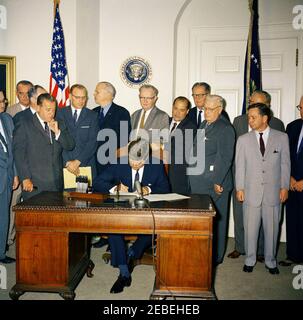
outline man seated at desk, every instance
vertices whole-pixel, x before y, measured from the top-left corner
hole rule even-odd
[[[109,166],[107,170],[103,171],[93,182],[93,187],[94,191],[105,193],[120,191],[127,192],[132,192],[136,190],[135,183],[137,181],[141,182],[143,195],[151,193],[166,193],[170,192],[169,185],[164,169],[163,163],[159,163],[156,159],[149,157],[150,149],[147,142],[139,139],[130,143],[128,147],[128,163],[123,164],[122,158],[119,164]],[[110,234],[108,239],[111,251],[111,264],[115,267],[119,267],[120,273],[118,278],[110,290],[111,293],[118,293],[123,291],[124,287],[130,286],[132,281],[131,274],[134,267],[134,259],[140,259],[146,249],[152,245],[152,235],[138,235],[137,239],[127,252],[125,250],[124,235],[116,234]]]

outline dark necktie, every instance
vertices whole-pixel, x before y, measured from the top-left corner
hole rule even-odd
[[[99,125],[101,129],[103,127],[104,117],[104,111],[102,107],[100,108],[99,117]]]
[[[265,146],[264,141],[262,135],[263,137],[263,133],[259,133],[260,136],[259,141],[260,145],[260,149],[262,156],[264,156],[265,150]]]
[[[136,190],[136,186],[135,182],[137,181],[141,181],[139,179],[139,170],[137,170],[135,176],[133,187],[133,190]]]
[[[50,130],[47,122],[44,122],[45,126],[45,132],[49,138],[51,145],[52,143],[52,139],[50,134]]]
[[[0,139],[3,144],[5,147],[6,148],[6,152],[8,152],[8,146],[4,137],[1,133],[0,131]]]
[[[172,127],[170,131],[171,134],[175,129],[177,125],[177,122],[174,122]]]
[[[201,116],[202,110],[199,111],[199,112],[197,124],[198,128],[200,127],[201,123]]]
[[[77,110],[75,110],[73,116],[74,125],[76,125],[78,115],[77,114]]]

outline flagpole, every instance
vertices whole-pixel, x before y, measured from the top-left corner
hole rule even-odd
[[[247,60],[246,83],[246,107],[248,106],[250,94],[250,79],[251,59],[251,48],[252,36],[253,16],[254,15],[253,8],[253,1],[255,0],[248,0],[249,4],[250,16],[250,22],[248,38],[247,51],[247,57],[246,62]]]
[[[54,15],[55,17],[56,10],[56,6],[59,5],[60,5],[60,0],[53,0],[54,4]]]

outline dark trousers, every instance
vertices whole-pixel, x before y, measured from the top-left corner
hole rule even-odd
[[[0,195],[0,259],[4,259],[6,255],[6,249],[7,239],[9,227],[9,219],[10,213],[9,208],[11,197],[11,187],[9,188],[6,187]],[[1,181],[1,183],[5,183],[5,181]]]
[[[286,249],[287,257],[293,261],[299,263],[303,263],[303,192],[295,192],[289,191],[289,197],[286,203]]]
[[[111,234],[108,236],[109,246],[110,244],[111,258],[111,262],[112,266],[116,267],[120,265],[126,265],[127,263],[127,256],[125,244],[124,235],[118,234]],[[134,243],[132,247],[132,249],[134,252],[134,259],[140,259],[142,256],[145,250],[146,249],[152,245],[152,236],[150,235],[138,235],[137,239]]]

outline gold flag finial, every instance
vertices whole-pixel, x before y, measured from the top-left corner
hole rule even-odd
[[[60,4],[60,0],[53,0],[54,2],[54,15],[55,17],[56,9],[57,3],[59,5]]]

